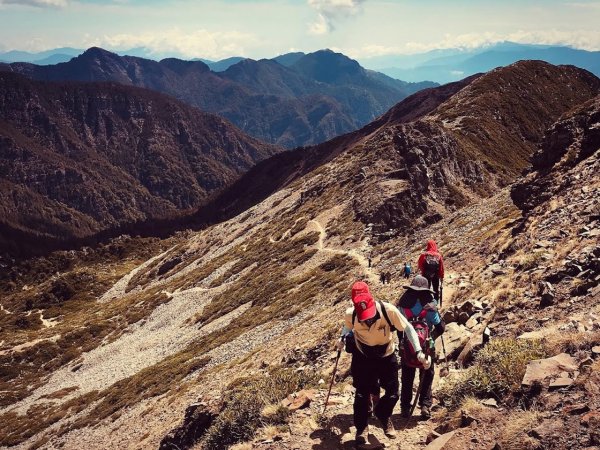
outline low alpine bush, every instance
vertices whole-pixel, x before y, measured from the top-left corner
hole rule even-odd
[[[275,368],[267,374],[250,377],[240,378],[232,382],[226,390],[227,394],[223,397],[221,411],[213,424],[207,431],[202,443],[202,448],[211,449],[217,449],[226,448],[236,443],[245,441],[253,438],[258,428],[269,424],[287,419],[287,412],[277,408],[274,415],[268,412],[272,408],[264,408],[270,405],[275,405],[292,393],[317,383],[318,377],[315,372],[297,372],[283,368]],[[263,415],[266,410],[267,414]]]
[[[491,396],[500,399],[510,394],[518,391],[528,363],[533,360],[546,357],[546,353],[540,342],[521,339],[503,338],[492,341],[477,354],[473,365],[455,378],[449,379],[440,388],[438,392],[438,398],[445,404],[452,407],[457,407],[467,396],[486,397]]]

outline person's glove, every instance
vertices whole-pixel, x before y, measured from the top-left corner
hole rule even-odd
[[[336,343],[335,348],[338,351],[340,351],[344,349],[345,344],[343,339],[339,339]]]
[[[420,363],[422,364],[424,369],[427,370],[431,367],[431,357],[427,355],[422,351],[417,352],[417,358]]]

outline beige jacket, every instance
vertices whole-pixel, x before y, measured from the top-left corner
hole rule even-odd
[[[417,351],[421,349],[416,333],[411,325],[395,306],[387,302],[377,302],[377,310],[379,314],[378,320],[370,327],[355,318],[354,323],[352,323],[354,308],[352,307],[347,309],[345,315],[345,329],[354,331],[355,340],[358,348],[362,353],[361,345],[376,346],[387,344],[388,346],[384,356],[390,356],[395,350],[395,345],[390,326],[381,311],[380,304],[385,307],[389,319],[398,331],[406,332],[407,336]]]

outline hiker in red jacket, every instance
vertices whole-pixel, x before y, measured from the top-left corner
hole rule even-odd
[[[429,287],[433,289],[434,295],[436,302],[440,303],[440,283],[443,282],[444,274],[443,256],[439,253],[436,242],[433,240],[428,240],[426,251],[420,255],[418,262],[418,267],[421,273],[429,281]]]

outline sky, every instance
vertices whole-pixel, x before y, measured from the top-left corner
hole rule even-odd
[[[196,57],[217,60],[232,56],[241,56],[258,59],[296,51],[310,52],[329,47],[359,60],[379,56],[418,53],[439,48],[471,48],[503,41],[538,44],[559,44],[587,50],[600,50],[600,0],[358,0],[29,0],[0,0],[0,51],[22,50],[35,52],[60,47],[88,48],[92,46],[118,51],[144,46],[157,55],[169,54],[190,59]]]

